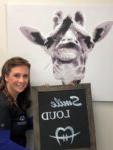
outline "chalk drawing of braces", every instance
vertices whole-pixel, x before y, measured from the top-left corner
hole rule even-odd
[[[71,140],[70,144],[72,144],[74,139],[74,137],[75,137],[80,134],[80,132],[74,133],[74,129],[70,126],[65,127],[67,128],[59,127],[57,128],[55,132],[55,136],[50,135],[50,137],[56,139],[59,145],[61,145],[61,140],[64,142],[68,142],[70,138]],[[59,132],[61,133],[65,133],[63,134],[59,134]]]

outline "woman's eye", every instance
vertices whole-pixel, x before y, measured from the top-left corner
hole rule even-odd
[[[19,78],[20,76],[20,74],[15,74],[14,77]]]
[[[14,77],[17,78],[21,78],[21,77],[25,79],[29,78],[28,77],[28,74],[20,75],[22,74],[14,74]]]
[[[27,74],[22,77],[24,78],[28,78],[28,75]]]

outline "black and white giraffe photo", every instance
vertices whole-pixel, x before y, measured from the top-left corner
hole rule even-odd
[[[81,6],[61,5],[56,6],[52,5],[35,5],[7,5],[7,20],[8,42],[8,57],[15,56],[15,55],[22,56],[29,60],[32,66],[31,73],[31,81],[32,85],[45,85],[43,84],[55,85],[90,82],[92,86],[92,92],[93,100],[100,101],[112,101],[113,93],[113,78],[112,80],[113,72],[113,44],[112,40],[113,32],[113,6],[105,5],[83,5]]]

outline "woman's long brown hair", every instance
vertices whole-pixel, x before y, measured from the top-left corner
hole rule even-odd
[[[19,57],[15,57],[8,59],[3,66],[1,71],[0,84],[0,91],[6,92],[5,93],[8,99],[8,103],[11,105],[15,105],[15,101],[14,100],[8,92],[6,84],[5,77],[6,75],[10,75],[8,74],[10,73],[12,68],[19,66],[23,66],[24,65],[28,67],[28,68],[30,72],[30,64],[26,59]],[[17,100],[18,104],[21,108],[25,110],[26,109],[30,107],[31,102],[30,97],[31,97],[30,90],[30,80],[29,78],[28,84],[25,90],[19,94]]]

